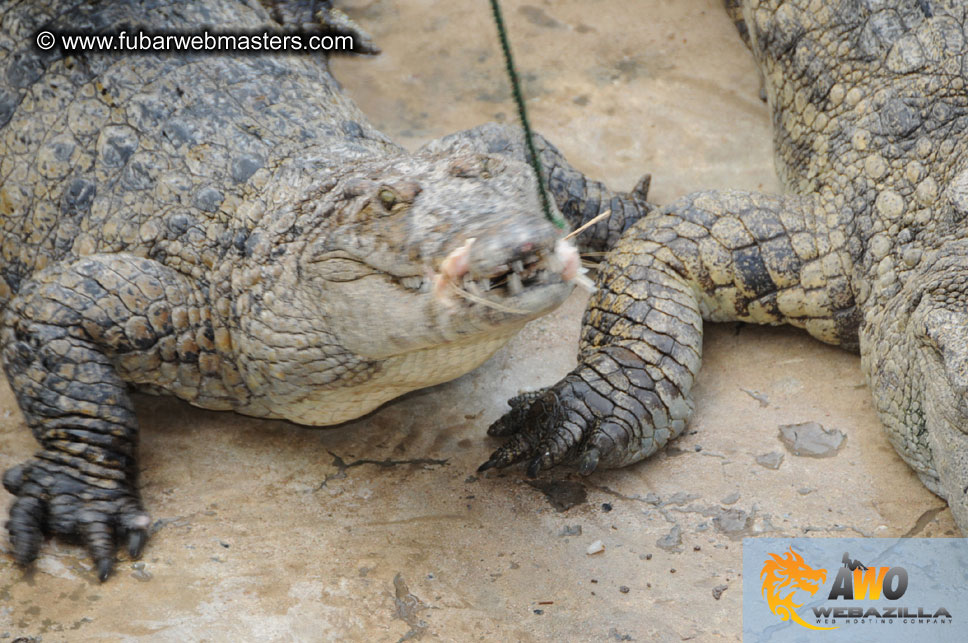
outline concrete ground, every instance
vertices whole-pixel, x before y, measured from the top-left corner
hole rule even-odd
[[[454,382],[411,394],[358,421],[330,430],[307,430],[290,424],[198,410],[171,399],[141,397],[143,493],[157,529],[140,563],[122,558],[108,583],[99,584],[82,549],[59,542],[48,543],[31,573],[16,568],[0,540],[0,637],[68,641],[522,640],[740,640],[742,536],[950,536],[958,533],[943,502],[929,493],[891,449],[875,416],[857,357],[813,341],[800,331],[732,325],[707,327],[696,415],[687,434],[650,462],[585,478],[563,469],[529,482],[520,468],[480,477],[474,470],[498,444],[484,433],[515,392],[553,383],[572,367],[584,296],[576,293],[561,309],[531,325],[480,369]],[[757,70],[716,0],[503,0],[535,127],[555,142],[579,169],[626,190],[646,171],[653,173],[653,200],[662,203],[700,188],[779,189],[771,165],[769,114],[758,98]],[[333,71],[378,126],[408,146],[492,119],[514,118],[487,2],[345,0],[342,6],[374,35],[384,52],[380,57],[337,60]],[[847,441],[833,458],[794,456],[779,439],[779,426],[807,422],[844,433]],[[35,448],[6,385],[0,387],[0,468],[23,461]],[[586,549],[600,539],[605,551],[589,556]]]

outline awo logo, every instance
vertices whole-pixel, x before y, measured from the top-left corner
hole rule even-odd
[[[791,620],[809,629],[837,629],[829,627],[818,627],[805,621],[796,610],[803,604],[794,602],[794,596],[799,590],[814,596],[826,580],[827,569],[816,569],[806,564],[801,556],[791,548],[782,556],[772,553],[768,554],[770,558],[764,562],[761,574],[762,584],[762,592],[766,599],[771,611],[783,620]]]
[[[908,570],[900,566],[884,566],[868,567],[845,552],[827,594],[827,604],[813,608],[805,616],[797,611],[804,603],[796,603],[795,598],[799,592],[812,596],[817,595],[827,581],[828,569],[810,566],[792,547],[781,556],[770,552],[761,569],[762,592],[772,612],[784,620],[791,620],[806,628],[814,630],[834,630],[845,624],[951,624],[953,619],[949,611],[943,606],[931,609],[889,604],[903,598],[909,586]],[[849,604],[855,601],[866,601],[864,605]],[[872,601],[879,601],[875,606],[868,605]]]

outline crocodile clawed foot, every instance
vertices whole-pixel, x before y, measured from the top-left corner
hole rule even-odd
[[[39,458],[8,470],[3,477],[4,488],[16,496],[6,523],[16,562],[24,567],[37,558],[45,533],[81,541],[91,555],[99,580],[105,581],[113,569],[117,541],[124,541],[130,558],[139,558],[147,539],[150,518],[143,510],[136,492],[123,481],[104,481],[108,488],[96,486],[84,480],[86,476],[61,464]]]
[[[580,378],[569,376],[554,386],[540,391],[523,394],[509,400],[510,410],[489,427],[488,434],[494,436],[510,436],[477,471],[481,472],[494,468],[503,468],[518,462],[527,461],[526,474],[530,477],[536,477],[540,471],[565,463],[575,464],[582,475],[590,475],[599,465],[622,459],[620,451],[620,442],[613,439],[616,419],[608,417],[594,403],[605,400],[589,389]]]

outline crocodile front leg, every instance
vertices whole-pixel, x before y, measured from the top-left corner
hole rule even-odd
[[[705,192],[687,196],[633,226],[606,258],[597,278],[598,290],[590,300],[584,316],[578,366],[554,386],[510,400],[513,409],[490,427],[489,434],[512,436],[481,468],[502,467],[527,458],[529,475],[562,462],[577,461],[581,473],[588,474],[598,466],[621,467],[650,456],[683,431],[694,409],[691,390],[701,362],[702,322],[735,320],[768,324],[792,323],[824,341],[855,349],[857,342],[857,316],[846,270],[850,263],[843,248],[833,247],[825,230],[813,229],[815,201],[800,196],[780,197],[740,192]]]
[[[187,381],[186,372],[196,370],[202,352],[192,336],[200,323],[196,295],[183,277],[156,262],[126,255],[92,255],[67,266],[55,266],[36,275],[11,302],[4,315],[0,344],[4,368],[25,419],[41,447],[32,460],[8,470],[3,478],[5,488],[16,496],[6,524],[17,562],[25,566],[37,557],[44,533],[80,539],[88,549],[102,581],[107,578],[113,565],[116,540],[125,540],[130,556],[138,557],[146,540],[149,520],[139,496],[137,455],[138,427],[125,381],[158,381],[167,372]]]

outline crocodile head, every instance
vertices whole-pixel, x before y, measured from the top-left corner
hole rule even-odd
[[[273,413],[306,424],[330,424],[354,418],[405,392],[455,378],[482,363],[528,321],[552,310],[566,298],[580,269],[577,251],[561,238],[564,234],[542,216],[532,170],[522,163],[499,156],[464,153],[427,153],[358,162],[298,206],[294,221],[272,224],[298,233],[276,233],[262,254],[260,270],[274,270],[274,279],[261,281],[255,290],[270,289],[273,294],[237,293],[250,309],[237,317],[249,326],[244,333],[246,355],[264,354],[266,363],[275,363],[279,372],[271,387],[258,377],[260,392],[271,390]],[[265,326],[278,333],[299,333],[298,348],[281,355],[277,338],[269,349],[255,345],[268,343],[257,336]],[[279,242],[290,234],[291,244]]]
[[[301,261],[306,275],[342,303],[338,314],[331,320],[348,348],[360,355],[381,359],[416,350],[515,328],[557,306],[572,289],[567,280],[577,268],[577,254],[563,252],[556,244],[562,233],[542,216],[531,171],[526,165],[495,156],[472,155],[407,157],[359,169],[335,188],[343,200],[333,218],[334,225],[309,247]]]

